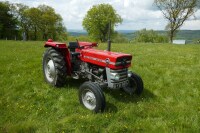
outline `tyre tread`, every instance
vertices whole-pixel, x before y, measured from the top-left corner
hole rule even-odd
[[[132,72],[132,76],[130,77],[134,78],[137,83],[137,87],[136,92],[137,95],[140,95],[143,91],[144,86],[143,85],[143,81],[141,77],[137,74]]]
[[[43,55],[43,73],[44,71],[44,62],[45,58],[46,58],[50,57],[54,62],[55,67],[56,71],[56,76],[57,74],[56,78],[53,83],[49,83],[56,87],[62,87],[64,84],[66,79],[67,73],[67,71],[65,59],[63,55],[57,50],[53,48],[50,48],[46,50]],[[48,82],[47,79],[46,81]],[[44,75],[45,77],[45,74]],[[45,78],[46,80],[46,77]]]

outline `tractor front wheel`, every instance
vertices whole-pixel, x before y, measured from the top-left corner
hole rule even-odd
[[[63,86],[65,82],[67,72],[66,68],[66,64],[64,56],[57,50],[53,48],[50,48],[46,50],[43,56],[43,72],[46,82],[52,85],[52,86],[59,87]]]
[[[135,93],[138,95],[140,95],[143,91],[143,81],[141,77],[135,73],[133,73],[131,72],[128,77],[129,84],[127,85],[129,86],[124,87],[123,90],[131,95]]]
[[[92,82],[89,81],[84,83],[80,86],[79,91],[79,99],[81,104],[82,104],[88,109],[95,112],[96,113],[103,112],[105,108],[105,98],[103,92],[100,87],[96,84]]]

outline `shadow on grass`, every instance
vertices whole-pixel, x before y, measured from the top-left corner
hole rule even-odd
[[[153,99],[157,98],[156,97],[156,95],[155,95],[147,89],[145,88],[140,96],[139,96],[136,94],[130,95],[125,92],[122,90],[114,90],[108,89],[110,90],[105,90],[104,92],[110,95],[116,99],[121,102],[128,103],[137,103],[137,102],[145,100],[146,101]]]
[[[147,89],[144,89],[142,94],[139,96],[135,94],[134,95],[130,95],[126,93],[122,90],[117,90],[105,89],[104,92],[109,95],[110,95],[116,99],[117,100],[124,103],[135,103],[144,101],[148,101],[152,99],[155,99],[156,97],[156,95],[155,95]],[[108,101],[107,101],[106,105],[106,109],[105,112],[112,112],[116,113],[118,110],[118,108],[113,104]]]
[[[119,101],[124,102],[134,102],[132,103],[140,101],[143,99],[149,100],[152,99],[156,98],[156,94],[155,96],[152,92],[145,88],[144,89],[141,95],[139,96],[136,94],[130,95],[126,93],[122,90],[118,90],[106,89],[107,88],[103,89],[104,93],[111,95],[113,96],[111,97],[113,97]],[[66,83],[64,87],[64,88],[68,88],[79,89],[79,88],[81,85],[82,84],[86,81],[88,80],[81,79],[75,80],[77,79],[68,78],[66,81]]]
[[[106,101],[106,107],[105,112],[110,112],[114,113],[118,112],[118,108],[113,104],[108,101]]]
[[[81,79],[79,79],[67,78],[66,82],[64,86],[64,88],[70,89],[74,88],[72,89],[77,89],[78,90],[81,85],[82,84],[87,80]]]

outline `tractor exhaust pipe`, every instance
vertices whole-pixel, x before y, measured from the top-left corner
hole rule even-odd
[[[108,42],[107,51],[110,51],[111,49],[111,42],[110,38],[111,30],[111,20],[109,23],[108,38]]]

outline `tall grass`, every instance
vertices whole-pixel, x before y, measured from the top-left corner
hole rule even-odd
[[[44,82],[42,71],[42,57],[44,50],[42,42],[0,41],[0,132],[90,132],[168,132],[200,132],[200,81],[200,45],[183,45],[157,44],[112,44],[112,51],[128,53],[133,54],[131,70],[141,75],[143,79],[145,89],[142,95],[139,97],[135,95],[130,96],[119,90],[104,90],[107,104],[105,113],[99,114],[94,114],[80,105],[78,99],[78,87],[84,82],[79,80],[67,79],[66,85],[62,88],[57,89],[50,86]],[[100,49],[106,49],[106,44],[100,44]]]

